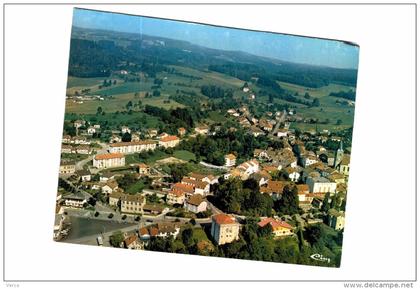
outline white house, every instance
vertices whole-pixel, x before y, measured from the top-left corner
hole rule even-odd
[[[236,156],[232,154],[229,154],[225,155],[225,166],[230,167],[235,166],[236,164]]]
[[[194,213],[198,213],[201,212],[206,211],[207,207],[207,202],[203,199],[202,195],[198,194],[195,194],[193,195],[185,201],[184,207],[185,209]]]

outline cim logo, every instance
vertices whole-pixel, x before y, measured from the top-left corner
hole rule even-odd
[[[309,257],[315,260],[323,262],[327,262],[330,263],[330,258],[325,257],[321,254],[314,254]]]

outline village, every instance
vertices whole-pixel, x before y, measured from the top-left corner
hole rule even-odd
[[[148,129],[147,133],[135,131],[128,126],[122,126],[119,131],[112,131],[108,144],[95,137],[101,130],[101,125],[80,119],[71,123],[77,131],[75,136],[64,135],[62,140],[59,187],[57,198],[54,240],[65,241],[74,229],[71,219],[76,217],[94,221],[121,224],[118,229],[108,230],[102,225],[103,229],[90,232],[71,241],[77,243],[133,249],[144,249],[155,239],[179,239],[188,230],[200,235],[197,241],[198,252],[207,250],[237,241],[247,218],[256,217],[258,227],[269,231],[272,238],[300,238],[297,233],[314,224],[323,224],[337,231],[343,231],[345,216],[344,212],[350,161],[350,149],[343,146],[344,136],[325,131],[305,131],[298,134],[289,126],[295,117],[293,110],[270,112],[258,119],[251,114],[247,107],[233,108],[226,110],[226,116],[239,124],[246,132],[254,137],[265,136],[279,142],[281,146],[253,150],[253,158],[240,161],[236,151],[224,155],[224,165],[216,165],[201,161],[197,165],[213,172],[192,171],[178,177],[176,182],[158,164],[183,164],[181,160],[171,157],[149,164],[144,162],[127,164],[125,159],[132,155],[159,150],[175,150],[183,141],[198,137],[212,138],[219,128],[202,124],[189,131],[179,126],[177,136],[155,129]],[[244,182],[251,180],[258,185],[258,192],[286,206],[286,201],[280,202],[286,193],[296,200],[299,213],[279,215],[274,209],[269,215],[238,214],[222,211],[215,202],[215,191],[220,185],[234,179]],[[132,185],[129,192],[124,190],[127,182],[142,184],[137,191]],[[322,143],[336,144],[334,151],[326,147]],[[245,86],[242,90],[255,97]],[[311,146],[312,150],[307,149],[309,143],[322,145]]]

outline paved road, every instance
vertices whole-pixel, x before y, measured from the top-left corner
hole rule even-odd
[[[90,155],[89,157],[78,162],[77,161],[75,166],[77,171],[78,170],[83,170],[84,165],[93,160],[94,155]],[[98,143],[101,147],[102,148],[97,150],[97,154],[102,154],[107,153],[108,149],[108,144],[98,142]]]
[[[227,170],[228,168],[229,167],[223,166],[218,166],[204,162],[205,161],[201,161],[200,164],[204,166],[209,168],[223,170]]]
[[[287,113],[286,111],[283,111],[277,122],[275,127],[274,128],[271,132],[270,134],[273,135],[275,135],[277,132],[282,122],[283,123],[285,121]]]

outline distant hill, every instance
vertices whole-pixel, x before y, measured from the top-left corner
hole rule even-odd
[[[133,72],[140,71],[147,73],[152,77],[156,73],[165,69],[167,65],[178,65],[192,67],[196,69],[211,70],[231,75],[245,81],[249,81],[253,77],[263,77],[285,82],[311,87],[319,87],[334,83],[356,86],[357,70],[353,69],[344,69],[293,63],[254,55],[239,51],[228,51],[209,48],[197,45],[184,41],[139,34],[92,29],[87,29],[73,26],[72,35],[69,66],[69,75],[81,77],[108,77],[113,70],[126,69]]]

